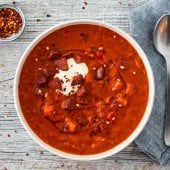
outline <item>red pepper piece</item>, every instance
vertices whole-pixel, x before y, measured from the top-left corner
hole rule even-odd
[[[116,113],[114,112],[110,112],[107,116],[107,120],[112,121],[114,121],[116,118]]]

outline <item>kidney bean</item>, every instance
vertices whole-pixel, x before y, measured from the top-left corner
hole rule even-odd
[[[72,99],[67,99],[62,102],[61,107],[62,109],[70,111],[73,110],[75,105],[75,101]]]
[[[54,60],[60,57],[61,57],[62,53],[59,51],[51,51],[49,55],[48,56],[49,59]]]
[[[47,80],[45,76],[46,75],[41,74],[38,78],[37,82],[39,86],[45,86],[47,84]]]
[[[83,76],[80,74],[77,75],[73,77],[71,85],[73,86],[76,85],[81,85],[83,82]]]
[[[48,85],[51,89],[55,89],[62,90],[62,87],[59,79],[57,78],[53,78],[48,84]]]
[[[42,69],[42,71],[46,78],[50,78],[54,76],[57,71],[58,70],[53,69],[49,69],[46,68]]]
[[[83,86],[82,87],[81,86],[77,92],[77,96],[80,97],[82,97],[88,95],[89,93],[88,89],[86,88],[88,87]]]
[[[82,61],[82,60],[81,56],[77,55],[75,55],[74,58],[76,62],[77,63],[81,63]]]
[[[95,71],[95,78],[96,80],[100,80],[104,79],[105,75],[105,68],[102,66],[98,67]]]
[[[59,69],[66,71],[68,70],[68,68],[67,59],[63,57],[62,58],[55,60],[54,63],[58,68]]]

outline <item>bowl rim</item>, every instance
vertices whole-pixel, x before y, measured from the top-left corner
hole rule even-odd
[[[0,9],[4,8],[8,8],[13,9],[18,12],[22,20],[22,26],[18,33],[17,33],[5,38],[1,38],[0,36],[0,42],[7,42],[12,41],[20,37],[22,34],[25,28],[26,23],[24,14],[20,8],[18,6],[10,4],[0,4]]]
[[[119,152],[125,148],[135,140],[136,138],[141,132],[145,126],[148,120],[151,113],[154,102],[155,92],[155,84],[152,69],[148,60],[147,57],[142,49],[138,44],[132,37],[122,30],[108,23],[106,23],[102,21],[93,20],[89,19],[79,19],[77,20],[65,21],[50,28],[45,31],[32,41],[23,54],[18,64],[15,75],[13,92],[14,94],[14,101],[16,110],[20,120],[27,132],[37,143],[45,149],[56,155],[73,160],[85,161],[101,159],[115,154]],[[138,53],[144,64],[145,68],[147,72],[149,87],[148,102],[143,116],[136,128],[131,134],[131,135],[119,144],[109,150],[97,154],[83,155],[73,154],[62,151],[51,146],[46,143],[40,138],[36,135],[28,124],[23,114],[21,109],[19,100],[18,91],[19,80],[23,65],[28,56],[34,47],[44,38],[51,33],[62,28],[73,25],[77,25],[78,24],[88,24],[102,26],[108,29],[117,33],[127,40],[133,47]]]

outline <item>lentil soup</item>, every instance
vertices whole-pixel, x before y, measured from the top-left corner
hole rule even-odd
[[[145,111],[147,105],[149,89],[148,80],[146,70],[142,61],[135,49],[131,46],[129,42],[118,34],[110,30],[103,27],[89,24],[77,24],[77,25],[65,27],[52,33],[38,43],[28,56],[25,62],[20,76],[19,87],[19,98],[22,111],[27,122],[32,129],[43,141],[57,149],[70,153],[82,155],[97,154],[108,150],[119,144],[129,137],[141,120]]]

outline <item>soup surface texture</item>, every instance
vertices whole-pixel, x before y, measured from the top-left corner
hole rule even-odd
[[[98,26],[86,24],[77,24],[79,25],[69,26],[59,30],[55,31],[39,42],[29,55],[25,62],[20,76],[19,87],[19,98],[21,107],[25,118],[32,130],[46,143],[57,149],[70,153],[83,155],[94,154],[106,151],[123,142],[135,129],[139,123],[145,111],[148,99],[148,80],[146,71],[143,63],[135,49],[130,44],[130,43],[118,34],[108,29]]]

